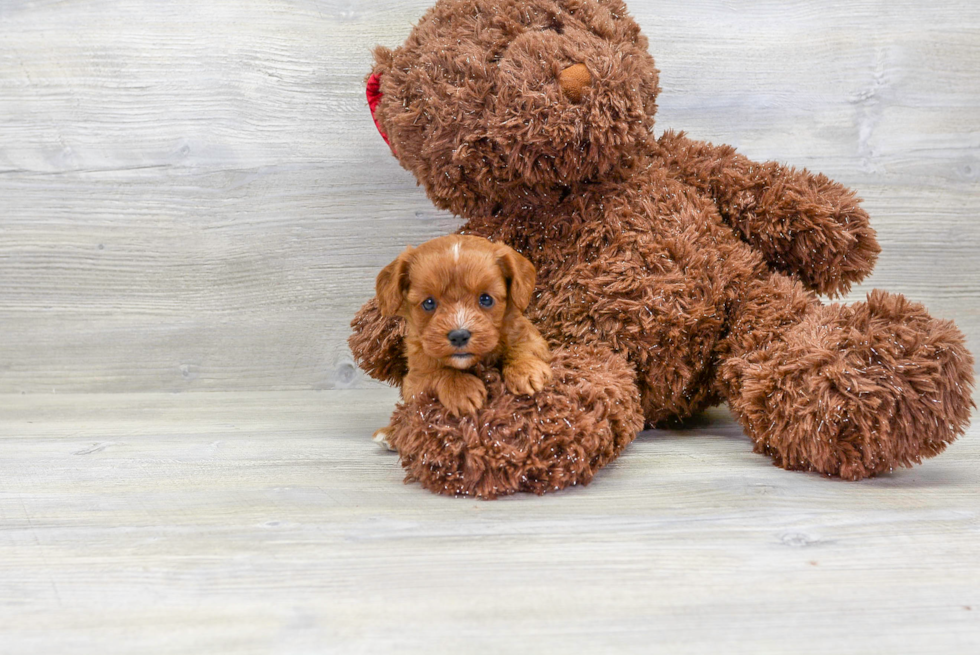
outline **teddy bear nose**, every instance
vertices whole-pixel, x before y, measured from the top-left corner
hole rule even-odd
[[[468,330],[462,329],[457,329],[448,333],[448,339],[453,346],[459,348],[465,346],[468,342],[470,340],[471,334]]]
[[[591,87],[592,81],[591,75],[585,65],[581,64],[575,64],[563,70],[558,77],[559,84],[564,95],[572,102],[579,102],[583,96],[587,88]]]

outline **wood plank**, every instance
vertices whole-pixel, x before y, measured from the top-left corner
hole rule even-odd
[[[489,502],[439,497],[402,482],[396,458],[369,442],[370,431],[385,421],[395,399],[391,393],[353,390],[324,392],[0,396],[0,648],[4,653],[371,652],[711,652],[974,653],[980,642],[980,436],[976,427],[946,453],[922,466],[854,484],[782,470],[755,453],[722,408],[685,430],[646,432],[589,486],[543,497],[521,496]]]

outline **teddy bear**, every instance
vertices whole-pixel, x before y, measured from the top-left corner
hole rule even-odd
[[[589,482],[643,430],[689,418],[724,401],[755,447],[780,467],[858,481],[939,454],[966,429],[972,409],[973,361],[958,328],[900,295],[877,290],[855,304],[826,304],[818,296],[837,297],[870,273],[880,249],[856,193],[824,176],[773,162],[756,163],[727,146],[699,142],[673,130],[654,136],[658,75],[647,40],[621,0],[437,0],[398,49],[377,47],[367,95],[376,125],[400,164],[414,175],[434,204],[466,220],[459,232],[507,244],[532,262],[539,274],[527,314],[553,348],[553,381],[535,395],[512,395],[494,367],[477,369],[489,393],[482,409],[468,416],[453,417],[429,394],[404,399],[395,407],[389,439],[410,479],[437,493],[491,498],[520,491],[539,494]],[[397,385],[405,375],[402,322],[382,316],[375,300],[368,300],[353,320],[349,344],[358,364],[372,377]]]

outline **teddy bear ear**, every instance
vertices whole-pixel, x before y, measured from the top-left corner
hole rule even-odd
[[[410,246],[379,273],[376,279],[376,295],[379,309],[382,315],[388,318],[396,316],[403,305],[409,282],[409,259],[414,249]]]
[[[501,244],[498,248],[498,263],[508,284],[508,301],[514,305],[522,313],[529,305],[536,281],[536,271],[531,262],[510,247]]]
[[[373,73],[382,74],[391,68],[394,58],[395,53],[392,49],[379,45],[373,50],[373,54],[375,62]]]
[[[374,52],[375,65],[366,80],[366,94],[371,114],[377,129],[382,137],[395,154],[394,148],[391,144],[386,132],[379,119],[377,109],[384,95],[381,89],[381,82],[383,77],[391,68],[395,52],[383,46],[377,46]]]

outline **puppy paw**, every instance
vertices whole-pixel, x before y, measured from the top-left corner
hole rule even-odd
[[[460,374],[454,376],[441,385],[437,394],[440,401],[452,415],[457,417],[474,413],[483,406],[487,396],[487,391],[483,381],[471,374]]]
[[[532,395],[542,390],[552,378],[552,371],[550,365],[537,358],[525,358],[510,363],[504,366],[503,373],[505,384],[508,390],[515,395]]]
[[[389,440],[393,429],[391,426],[387,426],[376,430],[372,436],[372,440],[380,446],[390,451],[395,451]]]

